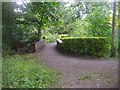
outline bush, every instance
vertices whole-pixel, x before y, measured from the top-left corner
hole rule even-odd
[[[24,57],[24,58],[19,55],[14,55],[16,56],[12,56],[4,57],[3,61],[2,70],[2,79],[3,79],[2,83],[2,87],[5,88],[45,88],[49,87],[52,83],[54,83],[56,78],[57,72],[54,71],[39,64],[40,63],[35,62],[36,60],[36,59],[32,57],[34,56],[30,56]]]
[[[78,37],[67,37],[63,39],[62,40],[62,49],[64,52],[73,54],[83,56],[98,57],[108,57],[110,53],[110,46],[108,42],[108,38],[104,37],[88,37],[84,38],[80,37],[82,38]]]
[[[2,55],[3,57],[7,55],[11,55],[15,53],[15,51],[10,48],[11,47],[3,44],[2,47]]]

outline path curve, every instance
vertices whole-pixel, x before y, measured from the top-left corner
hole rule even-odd
[[[61,77],[55,85],[51,87],[58,88],[62,87],[65,88],[115,88],[119,85],[117,84],[118,74],[118,61],[116,60],[92,60],[84,59],[79,57],[67,56],[62,54],[58,52],[56,48],[56,44],[54,43],[50,44],[46,44],[44,48],[41,49],[36,52],[37,57],[40,58],[41,63],[62,73],[62,75]],[[114,79],[114,81],[106,83],[104,79],[106,78],[97,78],[91,82],[91,80],[78,80],[78,77],[81,75],[85,75],[92,72],[101,73],[109,74],[112,75],[111,80]]]

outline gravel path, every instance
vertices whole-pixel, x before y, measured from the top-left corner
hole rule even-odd
[[[54,86],[51,87],[56,88],[90,88],[114,88],[118,87],[118,61],[116,60],[96,60],[84,59],[79,57],[75,57],[62,54],[56,50],[56,44],[52,43],[54,44],[46,44],[46,46],[45,47],[41,49],[36,52],[37,57],[40,58],[40,62],[47,66],[56,70],[60,72],[61,72],[61,76],[58,81]]]

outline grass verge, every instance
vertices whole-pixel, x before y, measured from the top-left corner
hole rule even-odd
[[[47,88],[54,83],[55,83],[55,82],[57,78],[57,72],[56,72],[53,70],[45,67],[36,62],[36,59],[31,56],[23,58],[23,57],[19,55],[14,55],[16,56],[12,56],[4,57],[3,59],[2,72],[2,76],[3,80],[2,85],[3,88]]]

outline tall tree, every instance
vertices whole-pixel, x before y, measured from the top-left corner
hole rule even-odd
[[[118,56],[120,60],[120,0],[118,4]],[[120,85],[120,84],[119,84]],[[120,87],[120,86],[119,86]]]
[[[89,35],[91,36],[95,36],[100,37],[98,36],[107,37],[111,37],[111,25],[110,20],[111,22],[110,17],[110,13],[111,15],[110,9],[106,6],[110,4],[107,3],[93,3],[92,8],[92,9],[91,13],[87,15],[85,19],[87,23],[86,27],[85,25],[87,32],[88,30]],[[97,6],[95,5],[97,4]]]
[[[113,7],[113,11],[112,24],[112,39],[111,52],[111,57],[114,57],[115,56],[115,52],[114,41],[115,27],[115,22],[116,10],[116,3],[115,1]]]
[[[57,8],[59,7],[59,3],[57,2],[32,2],[32,3],[28,12],[29,16],[31,13],[32,19],[30,20],[33,20],[28,22],[33,22],[30,24],[32,24],[37,28],[38,32],[38,38],[41,39],[41,33],[42,27],[48,25],[50,23],[54,23],[55,21],[56,19],[57,21],[56,11],[57,13]]]

